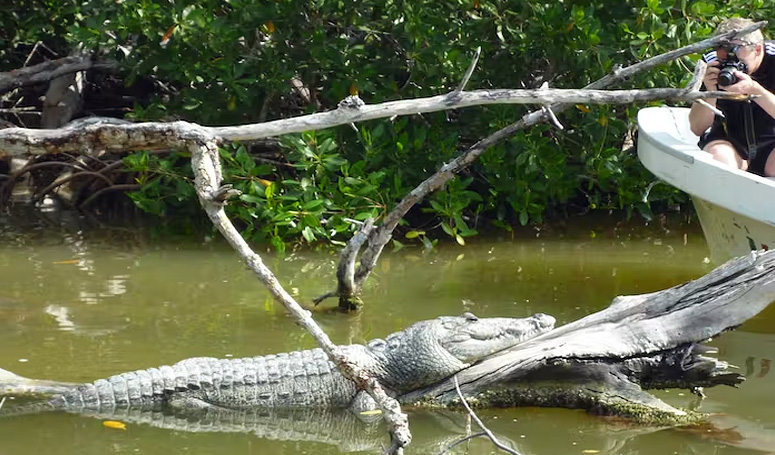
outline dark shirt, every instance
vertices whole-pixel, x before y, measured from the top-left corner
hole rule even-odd
[[[700,140],[700,148],[713,140],[722,139],[729,140],[735,147],[743,158],[749,159],[749,171],[762,175],[767,157],[775,145],[775,119],[767,113],[755,102],[750,102],[719,99],[715,105],[726,115],[726,119],[716,115],[710,131],[705,133]],[[775,41],[764,41],[764,57],[758,69],[750,76],[767,90],[775,94]],[[746,138],[745,110],[746,104],[750,104],[754,122],[755,157],[748,157],[748,142]],[[707,62],[718,60],[715,49],[703,55],[703,60]]]

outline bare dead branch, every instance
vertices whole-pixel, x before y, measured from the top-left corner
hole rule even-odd
[[[141,189],[143,185],[137,184],[110,184],[112,185],[102,188],[95,192],[87,198],[84,202],[79,205],[80,208],[84,209],[88,207],[95,201],[105,194],[109,192],[121,191],[126,192],[133,191],[137,191]]]
[[[424,98],[386,102],[381,104],[356,106],[351,104],[341,106],[336,110],[259,124],[214,128],[209,131],[225,140],[240,141],[320,129],[374,119],[428,112],[434,112],[481,105],[504,104],[596,104],[628,104],[639,102],[660,100],[677,101],[692,101],[696,99],[713,98],[742,99],[739,95],[735,96],[727,92],[689,92],[684,89],[660,88],[656,89],[607,91],[599,90],[552,89],[543,90],[535,89],[523,90],[513,89],[479,90],[464,92],[456,92]]]
[[[40,191],[34,199],[33,197],[33,202],[37,202],[41,198],[52,191],[61,186],[77,178],[89,176],[95,177],[101,179],[109,186],[113,185],[112,181],[104,175],[94,171],[81,171],[69,175],[69,176],[56,180]]]
[[[486,436],[486,432],[478,432],[461,438],[451,443],[441,450],[437,455],[443,455],[447,453],[452,449],[457,446],[465,442],[469,441],[478,437]]]
[[[428,194],[441,187],[463,169],[476,160],[485,150],[510,137],[518,131],[542,122],[546,117],[543,107],[526,115],[521,119],[481,140],[462,153],[451,162],[444,165],[433,175],[425,180],[400,201],[386,217],[370,239],[367,249],[362,253],[360,265],[356,271],[356,278],[358,285],[362,284],[373,269],[384,247],[392,236],[393,231],[400,220],[417,201],[421,200]],[[601,89],[622,81],[639,72],[651,69],[687,55],[694,54],[730,41],[736,36],[746,34],[764,27],[768,22],[762,21],[737,31],[733,30],[693,44],[648,59],[624,68],[617,68],[611,73],[585,87],[587,89]],[[567,108],[569,104],[556,104],[548,108],[555,114]]]
[[[481,45],[476,50],[472,61],[462,79],[458,87],[455,91],[456,93],[460,93],[464,90],[472,75],[475,69],[481,54]]]
[[[118,64],[114,62],[94,60],[91,56],[85,55],[78,56],[70,56],[7,72],[0,73],[0,94],[5,93],[16,88],[46,82],[66,74],[92,69],[98,69],[114,71],[118,69]]]
[[[44,43],[41,41],[37,41],[29,53],[23,64],[23,68],[27,66],[34,55],[38,52],[38,48],[40,47],[44,49],[49,52],[53,56],[58,58],[59,54],[51,49]]]
[[[742,29],[730,31],[678,49],[670,51],[624,68],[615,70],[610,74],[584,87],[590,89],[597,89],[612,86],[614,83],[623,81],[635,74],[645,70],[650,69],[688,55],[705,52],[708,48],[714,48],[722,44],[728,43],[736,37],[744,35],[760,29],[767,25],[767,21],[761,21]]]
[[[564,130],[564,127],[556,116],[552,110],[550,106],[543,106],[542,109],[547,117],[548,121],[554,126],[560,130]]]
[[[397,401],[388,395],[376,379],[372,377],[360,366],[348,359],[343,349],[333,344],[327,335],[313,320],[309,311],[302,308],[283,288],[275,276],[263,262],[260,256],[254,252],[226,216],[223,203],[214,198],[221,186],[222,175],[216,138],[208,133],[206,129],[193,125],[189,125],[180,131],[180,136],[187,139],[187,147],[192,155],[192,167],[195,174],[195,184],[200,203],[210,219],[216,227],[278,302],[284,306],[295,320],[315,338],[322,349],[346,377],[354,381],[359,388],[366,391],[378,404],[390,429],[391,439],[390,453],[402,453],[402,448],[411,442],[407,416],[401,410]]]
[[[499,441],[492,431],[487,428],[475,412],[471,408],[461,391],[458,383],[457,374],[453,378],[456,391],[462,404],[470,416],[493,443],[498,448],[512,455],[520,455],[518,452],[505,445]]]
[[[719,115],[720,117],[725,118],[726,116],[723,112],[714,106],[703,100],[694,101],[712,111],[715,115]]]
[[[23,66],[26,67],[29,63],[30,61],[37,51],[38,47],[42,45],[42,41],[37,41],[31,50],[28,54],[24,62]]]
[[[701,58],[697,63],[691,79],[687,85],[686,88],[691,91],[696,91],[700,90],[707,69],[707,65]]]
[[[122,152],[140,149],[151,150],[178,148],[183,147],[183,142],[176,139],[176,133],[187,124],[183,122],[166,123],[108,124],[97,124],[85,125],[79,128],[62,128],[54,130],[40,130],[17,128],[7,128],[0,131],[0,155],[22,156],[55,153],[76,153],[89,156],[95,156],[105,150]]]
[[[77,164],[61,161],[46,161],[26,165],[17,171],[10,175],[0,188],[0,205],[5,205],[10,197],[14,186],[15,186],[17,181],[25,174],[38,169],[50,167],[65,167],[77,170],[83,170],[83,168]]]
[[[554,113],[551,108],[551,106],[545,105],[541,107],[547,118],[547,120],[560,130],[564,130],[564,127]],[[548,88],[548,82],[544,82],[540,89],[544,90]]]
[[[5,113],[12,114],[23,113],[27,114],[34,113],[40,116],[40,112],[37,107],[33,106],[23,106],[25,107],[11,108],[0,108],[0,113]]]
[[[113,181],[105,176],[103,172],[84,170],[83,170],[73,173],[66,177],[57,179],[43,189],[37,192],[36,196],[31,199],[34,204],[47,194],[53,191],[57,188],[77,178],[86,177],[93,177],[102,180],[109,187],[113,186]],[[139,187],[139,185],[131,185],[134,187]]]
[[[354,304],[352,300],[357,297],[357,292],[359,288],[356,284],[355,275],[355,265],[357,255],[362,246],[368,239],[374,229],[374,219],[368,218],[360,227],[356,233],[341,251],[337,271],[337,278],[338,286],[336,291],[332,291],[313,299],[314,304],[319,305],[325,299],[336,296],[340,297],[340,308],[349,311]]]
[[[721,91],[715,92],[690,92],[685,89],[660,88],[641,90],[582,90],[556,89],[514,90],[508,89],[471,91],[410,100],[395,101],[372,105],[365,105],[356,97],[347,97],[336,110],[258,124],[224,127],[198,127],[212,136],[228,141],[244,141],[285,134],[326,128],[378,118],[454,109],[478,105],[503,104],[534,104],[545,105],[555,103],[625,104],[656,100],[689,101],[705,98],[746,99],[751,97]],[[83,125],[77,128],[64,128],[53,130],[35,130],[19,128],[0,129],[0,152],[14,156],[69,152],[89,155],[102,150],[121,151],[141,149],[154,150],[181,146],[171,140],[181,128],[185,128],[186,122],[172,122],[168,123],[149,122],[132,124],[111,124],[99,123]]]
[[[687,89],[692,90],[699,90],[705,75],[707,69],[707,65],[701,58],[697,63],[691,80],[687,85]],[[716,115],[725,118],[725,113],[704,100],[700,99],[693,101],[696,103],[712,111]]]

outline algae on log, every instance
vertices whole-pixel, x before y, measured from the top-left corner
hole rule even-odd
[[[456,374],[462,392],[472,404],[482,406],[539,406],[581,408],[596,413],[629,417],[641,422],[673,425],[695,423],[705,417],[699,412],[678,410],[643,390],[649,389],[684,388],[702,395],[702,388],[721,384],[735,386],[744,380],[743,376],[729,371],[727,362],[706,356],[714,350],[702,344],[726,330],[733,329],[758,313],[775,300],[775,252],[759,251],[730,261],[696,280],[654,293],[615,298],[609,307],[488,358]],[[400,402],[444,405],[453,405],[459,401],[452,377],[437,384],[399,396]]]

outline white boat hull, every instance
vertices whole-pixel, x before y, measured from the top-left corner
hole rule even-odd
[[[638,156],[643,165],[662,180],[691,195],[714,262],[723,262],[733,257],[744,255],[753,249],[768,249],[775,246],[775,181],[729,167],[717,161],[697,147],[698,138],[690,131],[688,121],[689,108],[650,107],[641,110],[638,115]]]

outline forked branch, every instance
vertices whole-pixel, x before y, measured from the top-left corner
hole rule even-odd
[[[376,265],[383,249],[392,238],[392,234],[399,222],[413,206],[432,192],[442,187],[481,155],[487,149],[507,139],[519,131],[530,127],[555,116],[574,103],[559,103],[551,105],[541,102],[542,108],[526,115],[521,119],[481,140],[460,154],[457,158],[445,164],[434,174],[421,183],[398,203],[371,235],[365,249],[361,255],[360,264],[356,271],[356,289],[350,290],[349,294],[358,294],[363,283]],[[738,36],[744,35],[765,26],[767,22],[763,21],[739,30],[734,30],[648,59],[624,68],[617,68],[609,74],[585,87],[580,93],[593,89],[602,89],[627,79],[640,72],[652,69],[681,57],[701,52],[728,42]],[[708,96],[700,96],[712,92],[698,92],[699,86],[694,84],[680,90],[685,96],[682,100],[701,100]],[[551,92],[551,89],[540,89],[536,92]]]

